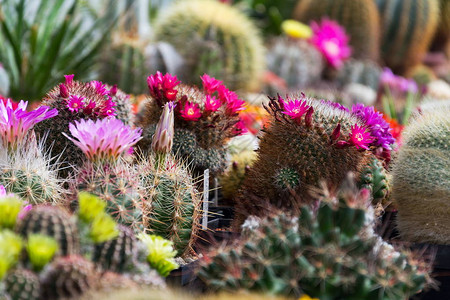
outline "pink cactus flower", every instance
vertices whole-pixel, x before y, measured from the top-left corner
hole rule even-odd
[[[156,130],[152,142],[152,148],[155,152],[160,153],[169,153],[172,148],[174,132],[174,111],[175,105],[172,101],[165,104],[159,121],[156,127]]]
[[[0,185],[0,197],[5,197],[7,195],[5,187],[2,185]]]
[[[51,109],[47,106],[41,106],[31,112],[27,112],[27,108],[28,102],[21,101],[14,110],[12,101],[9,98],[6,102],[0,101],[0,137],[4,147],[10,150],[16,150],[18,145],[21,144],[27,135],[29,130],[36,124],[46,119],[56,116],[58,113],[57,109]]]
[[[297,99],[295,99],[287,102],[285,101],[283,105],[284,109],[282,113],[287,115],[291,117],[296,123],[300,124],[302,116],[307,112],[310,107],[305,101]]]
[[[65,79],[65,84],[69,86],[73,83],[74,74],[70,74],[72,75],[64,75]]]
[[[181,116],[184,120],[191,121],[198,121],[199,119],[202,115],[199,107],[198,104],[193,103],[189,102],[186,102],[183,109],[180,110]]]
[[[219,96],[222,102],[226,103],[226,113],[231,116],[239,112],[240,111],[245,110],[245,101],[238,98],[238,95],[234,92],[229,90],[223,86],[218,90]]]
[[[88,104],[88,106],[87,104],[85,108],[84,106],[83,112],[88,115],[92,114],[92,113],[95,109],[96,108],[96,104],[95,101],[91,100],[90,100]]]
[[[234,125],[234,133],[236,136],[245,134],[246,133],[250,131],[248,129],[245,122],[241,119]]]
[[[324,56],[329,64],[334,68],[338,68],[342,66],[344,60],[345,60],[351,56],[352,51],[349,45],[349,37],[346,33],[344,28],[334,21],[323,19],[321,23],[312,22],[311,27],[313,31],[313,35],[310,41]]]
[[[147,80],[148,85],[151,96],[157,100],[159,105],[164,105],[162,100],[171,101],[175,101],[178,91],[174,88],[181,82],[177,80],[177,77],[167,73],[164,75],[158,71],[157,73],[148,77]]]
[[[104,119],[99,119],[95,121],[82,119],[73,123],[69,124],[69,129],[72,136],[71,137],[64,133],[63,134],[83,151],[90,160],[95,162],[108,160],[109,161],[117,160],[122,153],[126,153],[129,149],[131,147],[141,139],[142,129],[139,128],[133,129],[129,126],[124,125],[122,121],[114,118],[106,118]]]
[[[100,81],[97,81],[95,80],[88,83],[89,84],[95,88],[98,94],[104,96],[109,94],[109,90],[107,88],[105,84]]]
[[[202,81],[203,87],[206,92],[211,94],[219,90],[222,86],[223,82],[212,77],[207,74],[204,74],[204,75],[200,77]]]
[[[110,96],[105,102],[103,107],[100,112],[100,115],[104,117],[111,117],[116,115],[114,106],[118,105],[113,101],[112,100]]]
[[[77,112],[85,107],[84,99],[85,99],[84,97],[76,95],[70,95],[67,101],[66,107],[72,112]]]
[[[205,100],[204,98],[205,111],[211,112],[215,112],[216,111],[222,106],[222,102],[218,99],[215,97],[210,95],[206,95]]]
[[[357,124],[356,124],[351,127],[351,132],[350,136],[349,143],[353,145],[358,149],[362,149],[367,150],[370,148],[368,147],[373,140],[373,138],[366,128],[358,126]]]
[[[21,210],[17,216],[17,217],[19,220],[23,219],[26,215],[32,208],[33,206],[30,204],[28,204],[24,206]],[[26,201],[25,203],[27,203]]]

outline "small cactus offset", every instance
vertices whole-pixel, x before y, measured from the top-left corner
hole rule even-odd
[[[379,55],[379,15],[375,3],[371,0],[301,0],[295,9],[293,17],[301,22],[308,23],[311,21],[320,21],[322,18],[327,17],[338,22],[343,27],[350,36],[350,43],[353,49],[353,57],[360,59],[368,59],[376,61]]]
[[[376,0],[380,14],[382,23],[382,30],[381,53],[383,59],[388,66],[397,73],[405,73],[411,68],[419,64],[423,59],[431,44],[434,35],[436,31],[439,19],[439,0]]]
[[[259,35],[258,30],[252,22],[235,8],[217,1],[205,0],[195,0],[176,3],[160,16],[155,28],[156,40],[167,42],[175,47],[185,61],[183,74],[178,74],[186,83],[200,83],[198,79],[205,72],[224,81],[226,85],[233,89],[254,90],[258,88],[264,66],[264,47]]]
[[[26,237],[31,234],[38,233],[54,238],[58,244],[59,248],[58,255],[68,255],[77,254],[80,252],[79,237],[77,227],[75,222],[71,217],[71,215],[61,208],[54,206],[35,206],[25,214],[25,216],[17,223],[16,230],[21,236]]]
[[[41,275],[41,299],[55,300],[60,299],[75,298],[80,296],[85,293],[96,284],[94,266],[91,262],[80,256],[74,255],[59,257],[45,268]]]
[[[267,57],[268,65],[268,69],[286,81],[287,86],[292,89],[299,88],[303,88],[319,80],[325,67],[325,63],[321,53],[311,44],[304,40],[298,40],[282,38],[279,38],[274,41],[273,45],[268,51]]]
[[[375,205],[379,203],[384,205],[390,191],[390,183],[387,181],[389,180],[387,172],[382,163],[377,158],[373,158],[368,164],[361,172],[360,177],[358,181],[360,188],[364,188],[371,191],[372,199],[372,203]]]
[[[243,239],[237,243],[217,249],[205,254],[200,261],[198,274],[208,287],[214,290],[235,292],[247,290],[269,294],[296,297],[306,294],[319,299],[406,299],[423,289],[430,282],[429,268],[422,262],[407,252],[398,251],[375,235],[364,234],[366,228],[373,226],[373,211],[367,209],[370,200],[368,191],[357,192],[345,189],[340,191],[337,195],[326,191],[318,203],[318,208],[314,209],[308,206],[302,206],[299,215],[290,216],[282,211],[265,219],[251,218],[243,226]]]
[[[450,172],[449,168],[450,162],[450,121],[448,117],[450,113],[450,103],[444,101],[429,105],[422,109],[422,114],[418,114],[405,129],[403,136],[403,145],[400,150],[392,171],[392,197],[399,210],[397,221],[399,232],[404,239],[412,242],[446,244],[450,244],[450,225],[448,217],[450,210],[448,204],[450,200]]]
[[[11,298],[11,300],[40,300],[40,283],[38,275],[27,269],[18,268],[9,272],[4,280],[5,285],[5,289],[8,294]]]

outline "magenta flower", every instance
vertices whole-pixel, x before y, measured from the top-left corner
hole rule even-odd
[[[287,115],[291,117],[291,119],[292,119],[299,124],[303,115],[307,112],[310,107],[310,106],[307,105],[306,101],[297,99],[296,99],[283,103],[284,110],[282,113]]]
[[[354,145],[357,149],[363,149],[367,150],[370,148],[368,147],[373,140],[372,136],[371,136],[370,132],[367,131],[366,128],[358,126],[357,124],[356,124],[351,127],[350,139],[349,140],[350,144]]]
[[[245,101],[238,98],[238,96],[235,92],[228,90],[226,87],[222,86],[218,89],[218,93],[220,98],[222,102],[226,103],[226,113],[230,116],[234,115],[235,114],[240,111],[245,110]]]
[[[96,108],[96,104],[95,101],[90,100],[88,104],[88,105],[85,106],[83,110],[85,114],[89,115],[93,113],[94,109]]]
[[[172,148],[174,132],[174,109],[176,105],[174,102],[167,102],[164,106],[160,119],[156,127],[156,130],[152,142],[152,148],[155,152],[164,153],[169,153]]]
[[[178,91],[174,88],[181,82],[177,80],[177,77],[167,73],[164,75],[158,71],[157,73],[148,77],[147,80],[148,85],[151,96],[157,100],[159,105],[163,106],[163,100],[168,101],[172,101],[176,100],[177,93]]]
[[[203,87],[206,92],[211,94],[219,90],[222,86],[223,82],[214,78],[209,76],[208,74],[204,74],[204,75],[200,77],[202,81]]]
[[[63,133],[65,136],[81,149],[90,160],[95,162],[107,160],[112,161],[116,160],[122,153],[126,153],[129,149],[131,147],[141,139],[142,128],[133,129],[129,126],[124,125],[122,121],[114,118],[107,118],[105,119],[100,119],[95,121],[82,119],[73,123],[69,124],[69,128],[70,132],[73,137],[69,137],[67,134]]]
[[[112,101],[111,97],[107,96],[109,97],[105,102],[100,112],[100,115],[103,117],[109,117],[114,116],[116,115],[114,106],[118,105],[113,101]]]
[[[0,185],[0,197],[5,197],[7,195],[5,187],[2,185]]]
[[[72,75],[64,75],[65,79],[65,84],[69,86],[73,83],[74,74],[70,74]]]
[[[349,38],[346,33],[344,28],[334,21],[323,19],[321,23],[312,22],[311,27],[313,31],[313,35],[310,41],[324,56],[329,64],[334,68],[338,68],[342,66],[344,60],[350,57],[352,51],[349,45]]]
[[[26,215],[33,207],[31,204],[28,204],[24,206],[21,210],[17,216],[17,217],[19,220],[23,219]],[[27,203],[26,201],[25,204]]]
[[[380,77],[380,86],[389,88],[392,91],[402,93],[418,93],[418,88],[417,83],[413,80],[404,78],[400,76],[395,75],[389,68],[384,68],[382,73]]]
[[[184,120],[191,121],[198,121],[198,120],[202,115],[199,107],[198,104],[195,104],[190,102],[186,102],[183,109],[180,110],[181,116]]]
[[[83,109],[85,105],[84,100],[85,98],[81,96],[75,95],[70,95],[67,101],[66,107],[72,112],[77,112],[82,109]]]
[[[88,83],[89,84],[95,88],[98,94],[104,96],[109,94],[109,90],[107,88],[105,84],[100,81],[97,81],[95,80]]]
[[[241,118],[234,126],[233,134],[236,136],[241,135],[242,135],[248,132],[248,130],[245,123]]]
[[[36,124],[46,119],[56,116],[58,113],[57,109],[51,109],[47,106],[42,106],[30,112],[26,112],[28,102],[21,101],[15,110],[10,99],[7,99],[6,104],[2,101],[0,101],[0,133],[3,145],[10,150],[15,150],[20,143],[24,140],[29,130]]]
[[[215,97],[210,95],[206,95],[204,102],[205,107],[205,111],[214,112],[216,111],[221,107],[222,103],[220,100]]]

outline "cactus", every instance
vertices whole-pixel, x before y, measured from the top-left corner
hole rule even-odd
[[[305,87],[319,80],[325,67],[325,63],[321,53],[311,44],[304,40],[295,40],[283,38],[277,38],[274,42],[272,47],[268,50],[267,59],[268,69],[286,81],[288,87],[292,89]]]
[[[429,48],[437,27],[439,18],[439,5],[438,0],[376,0],[378,6],[383,26],[382,31],[381,53],[384,61],[394,72],[404,74],[411,68],[417,65],[421,62]]]
[[[106,88],[109,89],[109,95],[112,101],[116,104],[115,109],[115,113],[116,113],[115,117],[120,120],[126,125],[131,126],[134,122],[134,116],[132,108],[132,104],[130,99],[130,95],[126,94],[115,85],[111,87],[111,86],[106,85]]]
[[[376,91],[378,90],[380,78],[382,71],[381,67],[373,61],[368,60],[364,60],[350,59],[344,63],[344,66],[338,71],[337,80],[340,85],[344,86],[348,84],[355,83],[362,84],[371,88]]]
[[[388,196],[390,190],[390,186],[388,181],[388,177],[387,170],[383,166],[383,165],[377,158],[373,158],[366,167],[362,171],[359,180],[359,184],[360,188],[364,188],[370,190],[372,195],[372,202],[374,205],[379,203],[386,204],[385,202]]]
[[[67,256],[58,258],[51,263],[41,274],[41,298],[50,300],[55,299],[60,299],[78,297],[80,296],[94,286],[96,281],[96,275],[94,269],[94,265],[89,261],[80,256],[74,255]]]
[[[422,114],[415,117],[403,132],[403,145],[400,150],[392,171],[393,181],[392,197],[398,208],[398,228],[401,235],[405,240],[424,243],[450,244],[449,224],[448,215],[450,211],[447,204],[450,200],[450,172],[448,167],[450,163],[450,122],[448,116],[450,112],[449,100],[428,105],[422,109]]]
[[[107,270],[120,273],[127,271],[135,262],[137,258],[136,245],[137,242],[133,232],[128,228],[122,225],[119,225],[119,236],[114,239],[95,245],[92,261],[101,266],[103,270]]]
[[[379,55],[379,17],[376,5],[373,2],[373,0],[323,0],[319,1],[313,0],[303,0],[298,2],[294,12],[294,18],[302,22],[307,23],[311,21],[320,21],[324,16],[336,21],[345,28],[346,32],[350,35],[350,43],[353,49],[353,57],[360,59],[369,59],[376,61]]]
[[[254,90],[258,88],[260,78],[264,69],[264,47],[260,38],[258,30],[248,19],[235,8],[225,4],[209,0],[196,0],[177,3],[167,9],[166,14],[161,14],[155,28],[155,38],[159,41],[164,41],[173,45],[185,61],[185,69],[183,74],[177,74],[185,81],[189,83],[199,83],[198,77],[205,72],[223,81],[233,90],[237,89]],[[222,12],[217,15],[217,11]]]
[[[52,237],[56,240],[59,246],[59,255],[65,255],[78,254],[80,250],[78,231],[75,222],[67,212],[61,208],[54,206],[35,206],[20,220],[16,226],[16,231],[21,235],[25,237],[33,233],[38,233]]]
[[[407,252],[397,251],[378,236],[371,234],[365,234],[367,228],[372,228],[373,211],[367,209],[369,197],[367,191],[356,192],[346,188],[336,195],[325,190],[316,207],[302,206],[299,215],[290,216],[282,211],[262,220],[254,218],[243,226],[243,239],[237,243],[212,250],[200,260],[198,274],[210,289],[234,292],[245,290],[299,298],[303,293],[320,299],[407,299],[430,283],[429,270],[425,264]]]
[[[11,300],[39,300],[40,294],[40,285],[39,278],[36,274],[29,270],[25,269],[18,268],[9,272],[6,277],[4,281],[6,291],[11,298]]]
[[[447,0],[440,0],[440,19],[437,31],[434,37],[433,43],[431,47],[431,51],[445,51],[445,48],[450,46],[450,2]]]
[[[195,188],[193,179],[185,167],[170,154],[165,159],[163,166],[157,166],[156,157],[151,157],[139,165],[139,173],[142,187],[145,192],[144,219],[144,227],[151,233],[162,236],[174,243],[175,248],[181,256],[189,253],[192,249],[191,247],[197,236],[197,232],[199,227],[200,207],[201,202],[198,193]]]

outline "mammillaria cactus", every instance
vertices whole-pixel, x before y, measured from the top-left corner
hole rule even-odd
[[[234,292],[244,290],[295,297],[305,294],[322,299],[406,299],[421,290],[430,282],[429,269],[422,261],[418,260],[408,252],[398,251],[375,235],[365,233],[365,228],[372,227],[373,211],[366,209],[371,205],[368,191],[355,192],[349,189],[343,189],[336,195],[326,190],[315,208],[305,205],[300,208],[300,213],[291,215],[282,211],[264,219],[253,218],[243,225],[243,239],[231,245],[212,250],[201,259],[198,274],[210,289]]]
[[[399,232],[404,239],[412,242],[450,244],[449,225],[448,213],[450,212],[448,205],[450,198],[450,172],[448,167],[450,163],[450,122],[448,116],[450,112],[449,101],[426,104],[421,109],[422,113],[417,115],[405,129],[403,133],[403,145],[400,150],[392,171],[393,180],[392,197],[397,206],[399,211],[397,220]]]
[[[295,99],[278,97],[271,100],[267,109],[272,117],[272,121],[261,138],[258,158],[249,171],[240,192],[237,210],[238,214],[237,223],[242,222],[244,217],[252,214],[263,215],[268,211],[264,208],[270,203],[278,207],[287,207],[298,208],[300,202],[308,202],[311,188],[318,187],[320,181],[324,180],[333,187],[338,187],[349,171],[360,173],[373,156],[371,152],[382,152],[388,158],[391,145],[395,141],[390,133],[389,125],[371,108],[360,105],[355,105],[351,112],[340,104],[317,100],[301,95]],[[283,147],[287,143],[289,147]]]
[[[148,82],[151,98],[143,103],[137,118],[137,125],[143,128],[143,139],[137,146],[145,152],[149,151],[153,136],[164,104],[171,101],[175,102],[174,135],[172,152],[179,155],[191,163],[196,174],[203,174],[204,169],[210,169],[211,173],[216,174],[222,172],[226,162],[226,153],[225,145],[228,139],[245,132],[238,113],[243,110],[245,102],[239,99],[237,95],[225,87],[222,82],[206,74],[201,77],[203,84],[203,91],[180,83],[175,76],[168,74],[163,75],[158,72],[154,75],[149,76]]]
[[[12,300],[39,300],[40,294],[40,284],[38,275],[29,270],[21,268],[18,268],[8,273],[5,279],[5,287],[6,291]]]
[[[198,77],[205,72],[224,81],[227,86],[234,90],[239,89],[252,90],[258,87],[264,67],[264,48],[257,29],[248,19],[235,8],[217,1],[203,0],[196,0],[187,2],[181,2],[169,7],[165,14],[161,14],[155,28],[156,40],[168,42],[178,51],[185,61],[183,74],[177,74],[187,83],[199,83]],[[217,16],[217,11],[222,12]]]

